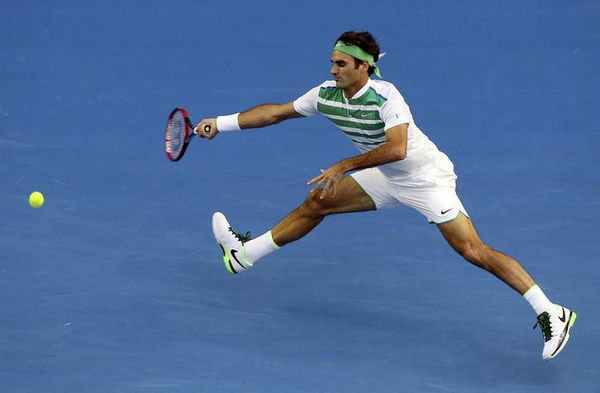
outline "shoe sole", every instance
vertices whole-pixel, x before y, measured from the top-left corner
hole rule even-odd
[[[238,273],[234,270],[230,260],[224,248],[220,243],[219,246],[221,249],[223,253],[223,261],[227,271],[231,274],[236,274]]]
[[[223,254],[223,261],[227,271],[231,274],[237,274],[233,268],[229,257],[223,246],[218,242],[218,235],[217,237],[218,228],[216,224],[217,219],[225,220],[225,222],[228,222],[225,216],[220,212],[214,212],[212,219],[212,226],[213,234],[217,243],[221,249]]]

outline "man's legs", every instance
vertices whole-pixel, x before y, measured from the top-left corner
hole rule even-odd
[[[213,215],[213,231],[217,240],[223,251],[223,259],[228,272],[236,274],[253,266],[254,262],[284,245],[299,239],[307,234],[319,224],[326,215],[373,210],[377,208],[371,198],[351,176],[346,176],[337,184],[335,197],[328,195],[321,200],[321,190],[317,189],[312,191],[302,205],[287,216],[270,231],[252,240],[234,231],[223,214],[218,212]]]
[[[535,282],[516,260],[500,252],[493,249],[482,242],[471,221],[468,217],[461,213],[455,220],[446,223],[438,224],[439,229],[451,247],[468,261],[477,266],[490,272],[522,295],[535,285]]]
[[[456,219],[446,223],[438,224],[439,229],[452,248],[468,261],[477,266],[490,272],[524,296],[538,314],[537,319],[543,334],[544,346],[542,357],[546,360],[554,358],[564,347],[570,337],[570,329],[577,318],[577,314],[566,308],[551,303],[529,275],[516,260],[484,244],[479,237],[470,219],[461,212]]]
[[[307,234],[319,224],[325,216],[333,214],[367,211],[376,209],[375,205],[372,200],[351,176],[346,176],[337,184],[335,197],[327,196],[320,200],[321,190],[319,189],[313,190],[308,196],[304,203],[287,216],[272,229],[273,240],[279,247],[299,239]]]

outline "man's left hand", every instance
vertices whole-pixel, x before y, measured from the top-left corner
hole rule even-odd
[[[334,198],[336,194],[336,185],[343,177],[348,170],[346,166],[343,161],[337,163],[333,166],[325,170],[321,169],[321,174],[318,176],[310,180],[307,184],[314,184],[313,191],[321,188],[320,199],[324,199],[329,193]]]

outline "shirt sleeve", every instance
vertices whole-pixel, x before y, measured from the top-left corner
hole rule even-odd
[[[318,86],[313,88],[297,99],[293,102],[294,110],[300,114],[307,117],[312,116],[318,114],[317,107],[317,100],[320,86]]]
[[[410,109],[402,96],[397,90],[394,90],[385,104],[381,107],[380,112],[381,118],[385,125],[383,129],[387,131],[388,129],[401,124],[410,124],[413,120]]]

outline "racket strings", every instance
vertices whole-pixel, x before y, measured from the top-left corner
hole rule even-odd
[[[182,148],[184,144],[186,135],[186,123],[184,117],[178,112],[168,121],[167,130],[166,147],[167,151],[174,155],[178,155]]]

